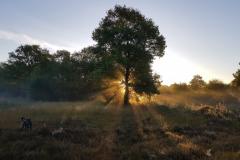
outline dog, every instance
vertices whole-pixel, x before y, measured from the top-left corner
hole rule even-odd
[[[31,131],[32,127],[32,122],[30,118],[21,117],[21,129],[25,129],[23,130],[30,129]]]
[[[57,136],[63,134],[64,130],[61,126],[59,129],[56,129],[51,132],[52,136]]]

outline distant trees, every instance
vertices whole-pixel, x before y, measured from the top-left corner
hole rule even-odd
[[[109,52],[111,48],[101,48],[98,43],[97,46],[89,47],[83,49],[79,52],[71,53],[65,50],[59,50],[54,53],[50,53],[47,49],[44,49],[37,45],[21,45],[14,51],[9,53],[9,59],[4,63],[0,63],[0,95],[5,95],[27,97],[36,100],[79,100],[88,96],[107,87],[110,84],[102,85],[102,80],[106,78],[116,76],[116,70],[122,74],[122,79],[119,79],[119,82],[124,83],[125,87],[130,87],[129,92],[143,93],[147,95],[150,95],[158,92],[158,88],[161,84],[159,75],[153,75],[149,64],[152,60],[142,60],[142,57],[154,57],[150,51],[143,51],[136,55],[137,59],[134,59],[131,54],[135,54],[135,52],[131,53],[129,59],[123,55],[124,48],[122,45],[123,51],[113,48],[114,51]],[[218,90],[227,89],[229,86],[221,81],[216,79],[210,80],[207,84],[200,75],[195,75],[188,85],[187,83],[172,84],[171,88],[176,91],[186,91],[190,89],[197,90],[201,89]],[[240,87],[240,70],[238,70],[233,74],[234,80],[230,83],[234,87]],[[129,78],[126,77],[126,67],[129,67]],[[124,81],[128,78],[128,84]],[[121,53],[115,53],[121,51]],[[128,47],[130,47],[131,42]]]
[[[10,93],[17,96],[26,96],[27,93],[29,89],[27,86],[30,84],[31,74],[38,68],[42,68],[47,66],[46,63],[50,61],[50,55],[48,51],[43,49],[36,45],[25,45],[23,46],[19,46],[14,52],[10,52],[9,54],[9,58],[7,62],[2,64],[2,78],[5,88],[7,88],[9,93]]]
[[[84,49],[78,53],[70,54],[70,52],[63,50],[58,51],[54,54],[50,54],[48,50],[44,49],[37,45],[23,45],[18,47],[15,51],[9,53],[9,58],[7,62],[0,65],[0,93],[15,96],[29,97],[36,100],[73,100],[80,99],[90,94],[100,86],[98,81],[95,76],[96,60],[94,60],[93,54],[88,54],[88,49]]]
[[[190,81],[190,87],[193,89],[201,89],[205,87],[206,85],[206,83],[200,75],[194,75],[193,79]]]
[[[226,89],[228,86],[228,85],[223,83],[222,81],[217,79],[212,79],[214,80],[210,80],[206,87],[207,89],[216,90]]]
[[[123,80],[125,88],[124,99],[124,104],[127,105],[129,104],[129,95],[131,91],[133,91],[139,94],[145,94],[149,95],[154,94],[159,92],[155,84],[156,84],[157,77],[154,78],[151,67],[154,57],[162,57],[164,54],[164,50],[166,46],[164,37],[160,33],[157,27],[152,20],[145,17],[138,11],[124,6],[117,6],[107,12],[107,16],[102,19],[99,26],[93,33],[93,38],[97,43],[95,47],[96,55],[101,61],[102,69],[106,69],[106,68],[110,71],[115,72],[116,70],[122,72],[123,77],[122,82]],[[108,76],[112,76],[110,73]],[[105,72],[98,72],[101,73]]]
[[[221,81],[222,80],[214,79],[210,80],[207,84],[200,75],[194,75],[192,80],[188,83],[190,84],[184,83],[175,83],[170,86],[173,90],[178,91],[186,91],[191,89],[194,90],[203,90],[201,89],[208,90],[221,90],[229,88],[229,85]]]
[[[189,90],[189,87],[187,83],[175,83],[170,86],[173,90],[178,91],[185,91]]]
[[[210,80],[207,84],[203,79],[202,76],[198,75],[194,75],[192,80],[189,83],[190,88],[196,90],[202,89],[217,90],[227,89],[230,86],[226,84],[220,80],[216,79],[214,79]]]
[[[231,83],[232,86],[236,88],[239,88],[240,86],[240,69],[238,69],[234,74],[233,72],[233,77],[234,77],[233,81]],[[240,66],[240,63],[239,64]]]

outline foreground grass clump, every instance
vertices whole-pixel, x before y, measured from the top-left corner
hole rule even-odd
[[[169,160],[179,159],[186,160],[200,160],[204,159],[215,160],[238,160],[240,157],[240,134],[239,107],[233,105],[239,102],[223,103],[217,103],[217,99],[215,104],[205,103],[203,99],[196,101],[195,96],[188,97],[187,101],[192,103],[178,103],[180,98],[174,104],[170,105],[160,99],[165,96],[163,92],[162,97],[155,98],[155,102],[151,104],[145,104],[128,107],[122,107],[110,104],[106,106],[99,102],[42,102],[4,101],[1,103],[0,116],[0,159],[32,160],[45,159],[57,160],[74,159],[87,160],[98,159],[106,160],[117,159],[122,160],[126,159],[141,160],[156,160],[160,159]],[[30,117],[33,122],[33,131],[23,131],[19,129],[20,125],[19,117],[23,116]],[[183,98],[187,93],[182,93],[182,95],[168,95],[168,100],[174,99],[177,96]]]

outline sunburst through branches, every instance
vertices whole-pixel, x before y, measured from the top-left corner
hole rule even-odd
[[[101,93],[102,100],[106,105],[108,104],[123,105],[123,101],[125,92],[125,84],[124,77],[122,72],[119,71],[115,73],[117,75],[113,76],[116,78],[109,79],[111,78],[107,78],[102,81],[103,89]],[[130,78],[129,83],[129,93],[130,101],[131,105],[137,105],[150,103],[152,99],[152,97],[148,95],[144,94],[139,94],[135,92],[131,86],[131,85],[133,82],[133,78]]]

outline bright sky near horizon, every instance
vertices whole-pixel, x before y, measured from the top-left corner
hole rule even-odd
[[[114,5],[119,4],[138,9],[147,17],[152,19],[159,28],[160,32],[166,37],[167,47],[165,56],[154,61],[153,70],[161,75],[164,84],[170,84],[176,82],[189,82],[194,74],[200,74],[207,81],[214,78],[220,79],[227,83],[232,80],[232,73],[236,71],[238,67],[238,62],[240,62],[240,1],[236,0],[174,0],[102,0],[41,0],[22,1],[12,0],[0,0],[0,61],[5,61],[8,57],[8,52],[13,51],[19,44],[34,43],[53,50],[62,49],[66,49],[72,51],[77,51],[94,43],[91,37],[92,32],[98,25],[100,21],[106,14],[107,10],[114,7]]]

